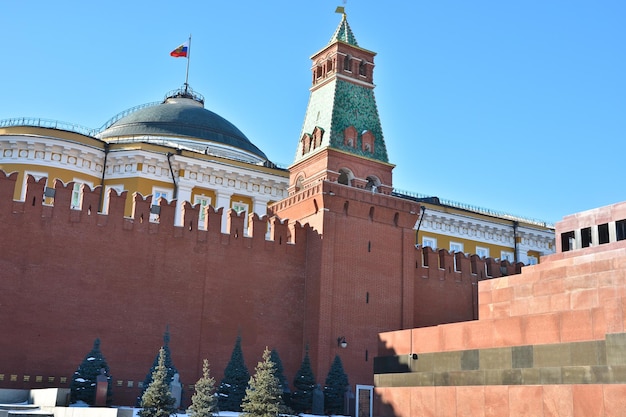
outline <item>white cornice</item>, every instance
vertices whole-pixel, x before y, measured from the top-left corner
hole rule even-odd
[[[520,244],[528,250],[536,250],[549,253],[554,252],[554,232],[550,230],[534,228],[520,223],[514,233],[513,223],[507,224],[496,222],[490,222],[485,220],[464,215],[453,214],[428,208],[425,213],[420,227],[421,231],[480,242],[486,244],[491,244],[507,246],[513,246],[515,234],[521,240]]]
[[[86,175],[98,177],[102,176],[102,168],[105,156],[104,150],[55,138],[19,135],[21,136],[0,136],[0,163],[22,165],[33,165],[46,166],[73,171]],[[281,175],[275,175],[235,163],[231,165],[225,160],[221,161],[198,159],[180,155],[172,155],[170,159],[175,175],[184,170],[183,180],[199,187],[218,188],[234,193],[249,195],[269,196],[273,199],[280,199],[287,196],[288,178]],[[114,179],[141,177],[156,181],[171,182],[171,173],[166,154],[142,149],[117,149],[110,152],[107,156],[105,179]],[[137,170],[140,163],[142,167],[141,171]]]
[[[72,170],[90,176],[100,176],[102,172],[102,166],[104,159],[104,152],[93,147],[72,142],[64,142],[72,146],[64,146],[58,139],[34,136],[14,136],[0,141],[0,161],[7,164],[30,165],[41,165],[61,169]]]

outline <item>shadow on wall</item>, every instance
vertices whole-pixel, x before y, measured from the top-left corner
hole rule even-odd
[[[394,348],[389,348],[386,343],[382,341],[379,334],[378,339],[379,344],[378,355],[385,355],[374,357],[373,367],[375,386],[373,398],[373,416],[399,417],[393,405],[384,401],[379,388],[375,388],[378,386],[378,375],[389,373],[407,373],[411,371],[411,362],[417,359],[417,354],[412,354],[398,355]]]

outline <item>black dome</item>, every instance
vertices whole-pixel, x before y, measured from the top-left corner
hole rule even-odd
[[[235,126],[227,120],[213,112],[205,109],[203,103],[190,96],[170,96],[161,104],[141,108],[116,121],[97,135],[101,139],[107,141],[118,141],[125,142],[132,138],[143,138],[142,141],[151,142],[151,138],[155,138],[161,144],[166,137],[168,142],[193,143],[194,147],[198,149],[205,147],[212,150],[211,145],[223,150],[242,151],[246,154],[251,154],[263,161],[267,160],[265,154],[258,148]]]

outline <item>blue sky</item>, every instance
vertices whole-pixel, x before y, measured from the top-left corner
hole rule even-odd
[[[375,51],[375,92],[390,161],[395,164],[394,187],[553,223],[568,214],[626,200],[626,23],[626,3],[622,0],[503,0],[386,2],[379,0],[352,0],[345,4],[348,20],[361,47]],[[333,10],[344,2],[324,0],[310,2],[280,0],[200,1],[100,1],[27,1],[5,1],[0,4],[0,46],[4,52],[0,64],[0,119],[28,116],[59,120],[97,129],[119,112],[137,105],[162,100],[166,93],[184,84],[186,59],[171,58],[168,53],[192,35],[189,84],[206,98],[205,107],[232,121],[274,161],[286,165],[292,163],[309,95],[310,56],[326,45],[341,19]]]

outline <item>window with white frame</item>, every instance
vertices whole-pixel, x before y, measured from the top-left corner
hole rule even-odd
[[[507,260],[512,263],[514,262],[514,253],[509,251],[501,251],[501,260]]]
[[[151,209],[158,205],[159,207],[159,199],[162,198],[167,202],[168,202],[171,194],[171,190],[155,187],[153,187],[152,196],[152,205]],[[157,221],[159,217],[159,214],[151,212],[153,211],[151,210],[150,221]]]
[[[422,240],[422,246],[425,247],[429,247],[434,250],[435,249],[437,248],[437,240],[436,238],[428,237],[423,237]]]
[[[489,248],[477,246],[476,249],[476,255],[477,255],[482,258],[488,258],[489,256]]]
[[[42,178],[47,178],[48,178],[48,174],[44,172],[26,171],[25,170],[24,174],[21,193],[21,201],[25,201],[27,189],[27,185],[28,175],[33,176],[36,181],[38,181]],[[48,185],[48,179],[47,179],[45,187],[49,186]]]
[[[164,189],[160,189],[155,187],[154,186],[152,195],[153,195],[152,201],[152,205],[159,205],[159,201],[158,203],[159,198],[163,198],[167,201],[169,200],[170,190]]]
[[[105,190],[104,194],[102,210],[103,213],[106,214],[109,212],[110,194],[110,190],[115,190],[119,196],[124,190],[124,186],[121,184],[117,184],[115,185],[109,185],[105,186]]]
[[[211,205],[211,197],[203,195],[196,195],[194,198],[194,205],[199,205],[199,213],[198,226],[202,228],[205,224],[206,216],[205,212],[205,208]]]
[[[450,252],[454,253],[455,252],[463,252],[463,243],[454,242],[450,242]]]
[[[538,258],[534,256],[528,256],[528,265],[534,265],[538,264]]]
[[[463,252],[463,245],[462,243],[454,242],[450,242],[450,253],[454,254],[458,252]],[[454,271],[458,271],[457,259],[456,256],[453,256],[453,261]]]
[[[238,215],[244,212],[244,213],[248,211],[248,205],[244,203],[240,202],[233,202],[232,204],[232,208]]]
[[[239,215],[243,213],[244,217],[244,235],[247,235],[248,224],[247,217],[249,207],[248,204],[240,202],[232,202],[231,207],[235,212]]]
[[[89,182],[76,178],[72,181],[74,182],[71,200],[71,208],[73,209],[80,210],[82,206],[84,187],[82,186],[89,186],[91,190],[92,186],[93,188],[93,183]]]

